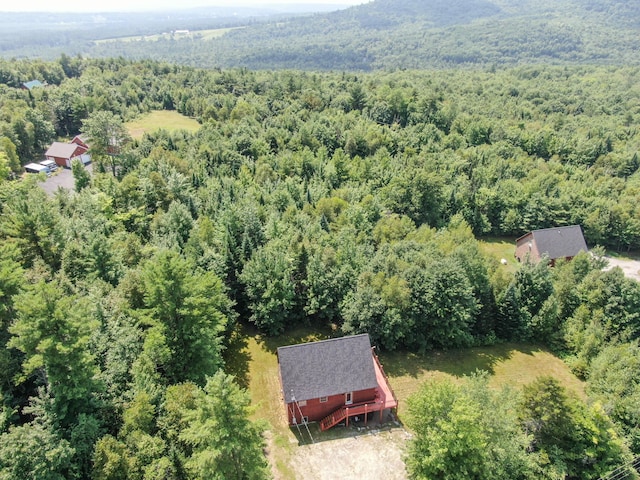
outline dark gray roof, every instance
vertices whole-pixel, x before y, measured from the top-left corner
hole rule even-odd
[[[581,251],[587,252],[588,250],[581,227],[577,224],[572,226],[558,227],[539,230],[535,230],[532,232],[538,251],[542,255],[547,254],[550,259],[555,259],[575,256]]]
[[[303,344],[281,347],[277,351],[284,396],[286,404],[292,402],[294,396],[296,401],[307,400],[327,396],[368,389],[377,387],[376,375],[373,362],[370,341],[368,334],[357,335]]]
[[[45,156],[50,157],[69,159],[73,156],[77,149],[78,149],[79,145],[73,143],[53,142],[46,152],[45,151]]]

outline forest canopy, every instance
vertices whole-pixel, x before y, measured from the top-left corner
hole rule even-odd
[[[528,64],[577,65],[638,65],[640,8],[636,2],[613,0],[374,0],[363,4],[327,13],[320,12],[321,4],[312,5],[319,13],[298,15],[306,4],[280,6],[287,14],[267,9],[243,9],[235,5],[232,10],[211,8],[175,11],[168,15],[154,14],[111,14],[98,17],[77,14],[59,19],[50,15],[0,14],[0,56],[4,58],[42,58],[53,60],[63,53],[72,56],[161,60],[194,67],[221,68],[283,69],[368,71],[375,70],[507,66]]]
[[[241,454],[253,479],[267,477],[261,424],[250,423],[247,395],[225,371],[226,351],[240,323],[270,336],[304,326],[332,329],[337,335],[366,332],[380,349],[415,351],[485,344],[508,340],[543,343],[563,355],[577,374],[588,381],[589,394],[604,406],[600,409],[562,398],[563,421],[582,426],[620,459],[640,451],[636,362],[640,324],[640,286],[616,269],[603,272],[602,248],[555,266],[524,262],[512,272],[483,252],[477,238],[488,235],[514,237],[535,228],[582,224],[588,244],[624,251],[640,248],[639,159],[640,86],[637,67],[524,67],[478,71],[409,71],[366,74],[207,70],[149,61],[105,60],[63,56],[56,61],[0,61],[0,397],[0,473],[15,479],[27,469],[39,478],[200,478],[219,470],[233,477]],[[34,175],[18,179],[22,165],[39,158],[52,140],[69,138],[83,132],[94,145],[92,176],[76,174],[76,192],[61,190],[48,197]],[[591,445],[580,435],[580,451],[560,454],[543,430],[519,431],[549,405],[523,404],[517,424],[500,427],[525,449],[534,435],[537,454],[549,453],[552,471],[574,471]],[[173,110],[202,124],[196,132],[159,130],[132,140],[123,123],[153,110]],[[473,398],[444,385],[442,394],[474,418],[482,414],[479,385]],[[543,379],[531,387],[533,391],[556,392],[556,385]],[[19,85],[37,77],[47,86],[25,91]],[[219,434],[218,417],[226,415],[228,431]],[[440,409],[439,398],[426,398],[423,405]],[[527,473],[533,457],[518,457]],[[479,468],[489,468],[493,459],[485,456]]]

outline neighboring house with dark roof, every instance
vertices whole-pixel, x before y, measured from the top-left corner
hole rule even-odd
[[[88,140],[86,136],[84,135],[76,135],[71,141],[70,143],[76,144],[81,146],[89,150],[89,146],[87,142]]]
[[[545,254],[554,265],[556,259],[565,259],[569,260],[576,256],[581,251],[587,252],[588,248],[583,233],[582,229],[578,224],[573,226],[557,227],[532,231],[520,237],[516,241],[516,249],[515,256],[518,261],[524,261],[527,257],[534,262],[538,262]]]
[[[321,429],[325,430],[342,421],[348,422],[350,416],[359,415],[366,419],[368,414],[380,411],[380,418],[384,409],[397,407],[397,402],[379,362],[371,346],[368,334],[362,334],[309,343],[280,347],[277,351],[282,392],[290,425],[298,425],[307,422],[320,422]]]
[[[44,85],[43,83],[38,80],[33,80],[31,81],[22,83],[21,87],[25,90],[29,90],[29,91],[35,88],[43,87]]]
[[[45,153],[45,158],[48,160],[53,160],[58,165],[62,167],[71,168],[72,161],[77,158],[86,164],[89,160],[87,152],[89,147],[75,143],[53,142],[49,148]]]

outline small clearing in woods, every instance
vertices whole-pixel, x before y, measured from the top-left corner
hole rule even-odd
[[[281,399],[276,349],[280,346],[325,339],[331,332],[318,333],[306,330],[275,338],[266,338],[242,328],[237,334],[226,352],[227,369],[234,374],[241,385],[249,390],[254,408],[253,419],[266,423],[267,452],[275,480],[321,480],[328,479],[389,480],[403,480],[407,479],[403,459],[407,441],[412,435],[401,423],[406,412],[406,400],[429,378],[450,378],[459,379],[478,370],[487,371],[491,376],[490,384],[498,387],[507,384],[518,388],[541,375],[550,375],[558,379],[565,387],[579,396],[584,396],[583,384],[572,374],[564,363],[542,347],[519,344],[505,344],[444,352],[433,351],[422,355],[404,352],[380,353],[380,359],[399,401],[398,415],[400,422],[389,422],[381,426],[373,422],[365,428],[362,422],[346,427],[337,427],[322,433],[315,424],[310,425],[315,444],[310,442],[308,432],[289,429]]]
[[[626,277],[634,279],[640,282],[640,260],[630,258],[618,257],[606,257],[606,259],[609,263],[607,270],[616,267],[621,268],[623,272]]]
[[[195,132],[200,128],[200,124],[194,119],[185,116],[175,111],[164,110],[160,111],[153,111],[143,115],[136,119],[125,123],[125,127],[130,135],[133,139],[141,139],[145,133],[152,133],[162,129],[170,132],[180,130],[185,130],[191,132]]]

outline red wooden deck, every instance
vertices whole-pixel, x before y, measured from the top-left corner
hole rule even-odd
[[[384,403],[384,408],[395,408],[399,405],[396,397],[388,382],[387,376],[384,372],[382,365],[381,365],[377,356],[373,351],[372,354],[374,361],[374,367],[376,372],[376,376],[379,390],[381,398]]]
[[[364,415],[366,420],[366,414],[373,412],[379,411],[382,419],[382,411],[389,408],[397,408],[398,402],[389,384],[385,373],[375,353],[372,351],[377,382],[376,397],[373,401],[343,406],[327,416],[320,421],[320,427],[323,432],[344,420],[348,423],[349,417],[357,415]]]

